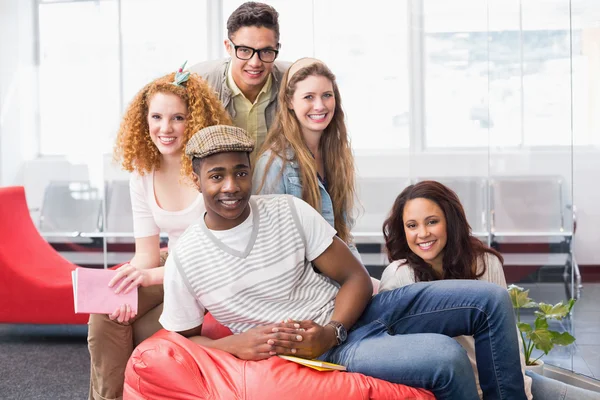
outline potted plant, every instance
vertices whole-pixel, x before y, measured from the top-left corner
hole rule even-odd
[[[558,332],[549,329],[548,319],[561,320],[569,314],[576,300],[571,298],[566,305],[561,302],[554,305],[534,302],[529,296],[529,291],[515,285],[510,285],[508,289],[516,315],[518,329],[523,341],[525,362],[528,369],[537,370],[541,373],[543,372],[543,363],[540,359],[543,355],[547,355],[553,348],[556,345],[566,346],[574,342],[575,338],[567,332]],[[521,309],[526,308],[538,308],[535,312],[536,317],[533,325],[521,321]],[[532,358],[532,353],[535,347],[544,353],[535,359]]]

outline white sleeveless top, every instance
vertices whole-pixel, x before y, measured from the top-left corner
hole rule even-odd
[[[157,204],[154,189],[154,170],[152,172],[142,175],[136,172],[132,173],[130,179],[130,191],[132,207],[134,231],[134,238],[140,238],[153,236],[163,232],[168,234],[168,248],[174,248],[178,239],[188,226],[203,215],[205,208],[202,194],[198,192],[198,196],[189,206],[183,210],[177,211],[168,211],[164,210]]]

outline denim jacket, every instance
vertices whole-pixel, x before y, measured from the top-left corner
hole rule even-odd
[[[253,182],[254,194],[289,194],[302,199],[302,183],[300,179],[300,170],[293,151],[289,148],[286,154],[287,162],[282,175],[281,172],[283,164],[283,159],[277,154],[268,170],[265,168],[273,151],[269,150],[262,154],[256,162],[254,167]],[[335,228],[334,221],[333,203],[330,196],[320,180],[318,182],[321,198],[321,214],[328,223]],[[258,190],[265,175],[266,175],[265,183],[259,192]]]
[[[256,162],[254,167],[253,180],[253,188],[254,194],[289,194],[302,199],[302,183],[300,179],[300,172],[298,164],[295,158],[295,154],[292,149],[288,149],[286,153],[287,162],[282,175],[283,158],[277,154],[273,161],[268,171],[266,167],[270,156],[273,151],[269,150],[262,154]],[[335,229],[333,206],[331,198],[329,194],[319,178],[318,182],[321,198],[321,214],[326,221]],[[352,253],[362,262],[361,257],[353,242],[347,243]],[[264,176],[266,176],[264,186],[258,191]],[[352,226],[353,221],[349,221],[350,225]]]

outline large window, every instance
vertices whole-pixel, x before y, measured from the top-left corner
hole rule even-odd
[[[336,76],[339,84],[354,149],[396,150],[409,147],[409,119],[408,24],[407,2],[378,0],[370,1],[368,7],[349,6],[347,1],[339,0],[322,1],[315,2],[315,55],[327,62]]]
[[[424,54],[424,119],[425,147],[459,147],[488,146],[488,101],[487,18],[486,1],[459,1],[447,2],[439,0],[425,0],[423,4]]]
[[[207,9],[206,1],[174,0],[121,0],[121,25],[123,49],[122,61],[123,65],[123,98],[125,105],[132,99],[136,92],[153,79],[176,70],[184,61],[188,61],[188,67],[207,58],[207,31],[205,22]]]
[[[94,1],[45,4],[39,4],[40,107],[40,153],[46,155],[65,155],[78,160],[89,158],[92,152],[97,156],[100,150],[109,151],[110,147],[108,140],[118,122],[119,111],[119,63],[118,40],[118,10],[116,1]]]
[[[281,38],[280,60],[292,61],[308,55],[323,59],[337,76],[354,148],[396,151],[400,149],[429,150],[483,149],[489,146],[517,149],[558,146],[600,144],[600,5],[590,0],[477,0],[371,1],[368,7],[359,7],[360,2],[336,0],[310,1],[266,0],[280,12]],[[65,155],[82,158],[90,146],[102,152],[110,152],[121,112],[138,89],[149,80],[175,69],[186,59],[191,64],[224,54],[222,43],[226,36],[226,18],[244,1],[141,0],[39,1],[40,153],[44,155]]]
[[[586,145],[597,143],[599,134],[593,130],[597,124],[599,108],[596,99],[598,95],[598,48],[600,41],[598,29],[590,29],[592,20],[584,14],[598,7],[586,2],[586,7],[572,7],[574,2],[563,0],[546,1],[492,0],[487,1],[465,0],[448,2],[441,0],[424,0],[424,51],[426,62],[425,85],[425,145],[431,148],[500,146],[504,147],[569,146],[573,136],[575,144]]]
[[[99,1],[44,2],[39,5],[40,61],[40,152],[44,155],[67,155],[69,159],[76,161],[88,160],[92,148],[97,155],[111,151],[121,112],[140,88],[152,79],[175,70],[187,59],[189,65],[207,59],[207,31],[204,23],[206,16],[206,1],[175,0],[167,2],[160,0],[105,0]]]

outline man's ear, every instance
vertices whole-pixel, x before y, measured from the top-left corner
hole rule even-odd
[[[224,42],[225,49],[227,53],[227,54],[231,55],[231,49],[232,51],[231,44],[231,43],[229,39],[225,39]]]
[[[199,192],[202,193],[200,182],[200,177],[194,172],[192,172],[192,181]]]

